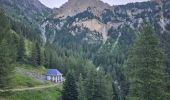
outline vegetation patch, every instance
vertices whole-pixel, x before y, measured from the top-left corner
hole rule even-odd
[[[57,87],[53,88],[55,87],[47,89],[39,90],[34,90],[18,92],[8,93],[0,93],[0,100],[59,100],[61,93],[61,89]]]

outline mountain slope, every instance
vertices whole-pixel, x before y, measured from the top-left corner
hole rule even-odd
[[[111,7],[105,7],[101,9],[100,14],[95,14],[94,10],[88,9],[88,5],[87,7],[85,3],[85,8],[78,11],[73,11],[78,9],[82,6],[68,5],[74,3],[74,1],[65,4],[63,7],[59,8],[59,10],[62,9],[61,11],[55,14],[49,18],[51,20],[45,20],[44,23],[46,23],[46,29],[45,27],[47,39],[54,40],[50,43],[61,45],[74,50],[78,48],[84,50],[88,55],[89,59],[93,59],[92,60],[96,66],[102,66],[106,70],[110,72],[111,70],[116,71],[110,73],[116,73],[114,78],[117,88],[121,87],[118,93],[120,97],[124,97],[126,94],[126,83],[123,78],[122,71],[122,67],[128,54],[128,52],[134,40],[138,34],[137,34],[141,27],[142,23],[147,22],[151,24],[155,30],[158,36],[161,41],[161,46],[166,50],[166,54],[170,57],[168,52],[170,48],[167,43],[169,43],[170,32],[169,27],[170,29],[170,0],[166,0],[156,1],[152,1],[137,3],[130,3],[130,4]],[[169,59],[167,62],[167,69],[170,69]],[[83,1],[79,0],[79,5],[83,4]],[[92,44],[94,48],[90,48]]]
[[[22,18],[28,18],[28,21],[35,20],[41,20],[36,17],[41,16],[43,16],[44,17],[47,13],[49,9],[42,4],[37,0],[1,0],[0,2],[0,6],[5,9],[7,13],[11,16],[17,17],[20,16]],[[19,15],[16,15],[17,14]]]
[[[95,34],[98,34],[98,40],[102,40],[105,43],[109,37],[109,30],[112,30],[121,32],[122,28],[126,27],[130,29],[135,31],[136,29],[140,27],[141,23],[146,22],[144,21],[151,23],[155,28],[158,33],[161,33],[168,32],[170,27],[169,10],[170,9],[168,5],[170,1],[166,0],[162,1],[162,4],[158,3],[154,1],[150,1],[141,3],[133,3],[125,5],[112,7],[98,0],[88,1],[84,2],[86,1],[78,0],[79,1],[74,0],[70,0],[60,8],[58,9],[58,13],[54,13],[54,17],[50,18],[54,20],[52,20],[44,21],[47,25],[51,23],[50,28],[50,29],[59,31],[64,29],[63,28],[67,29],[68,33],[70,33],[74,36],[76,36],[78,29],[76,29],[76,27],[83,28],[83,29],[87,28],[90,32],[88,33],[94,32],[93,36],[95,37]],[[85,40],[89,37],[87,36],[81,40]],[[52,36],[55,37],[55,33],[52,33]],[[57,22],[49,22],[56,20],[57,20]],[[96,38],[93,38],[93,40],[97,40],[97,36]],[[88,8],[91,7],[93,8]]]
[[[54,56],[55,62],[57,58],[58,63],[63,63],[71,61],[72,59],[68,57],[69,53],[65,51],[64,53],[58,54],[58,52],[64,50],[69,50],[70,53],[76,52],[76,54],[81,55],[86,59],[88,59],[96,65],[96,67],[100,66],[104,68],[104,70],[112,73],[114,77],[114,82],[116,83],[117,89],[122,88],[118,90],[121,96],[126,95],[125,84],[126,83],[123,75],[122,68],[125,62],[130,48],[140,29],[140,27],[143,22],[147,22],[151,24],[154,28],[158,36],[161,41],[161,45],[165,50],[168,55],[167,69],[170,69],[169,59],[170,57],[169,51],[170,49],[169,45],[170,29],[170,0],[154,0],[146,2],[136,3],[131,3],[126,5],[112,6],[106,4],[99,0],[70,0],[60,8],[56,9],[49,9],[44,6],[37,0],[31,0],[31,2],[28,0],[19,1],[21,0],[0,0],[1,7],[5,9],[9,16],[22,22],[26,25],[25,23],[29,23],[29,24],[33,30],[36,27],[39,31],[33,34],[34,37],[37,33],[41,33],[39,37],[43,43],[42,47],[49,43],[51,47],[60,46],[65,49],[58,50],[57,48],[52,49],[57,52],[57,57],[63,55],[65,57],[55,58]],[[66,72],[67,68],[62,68]],[[64,58],[67,60],[60,60]],[[62,64],[61,64],[63,66],[67,66]]]
[[[58,12],[57,17],[62,17],[73,16],[84,11],[88,9],[92,11],[96,16],[100,16],[100,15],[104,9],[111,9],[113,8],[109,5],[99,0],[67,0],[69,1],[65,3],[62,7],[58,9]]]

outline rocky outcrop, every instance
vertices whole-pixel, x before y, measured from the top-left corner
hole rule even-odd
[[[68,2],[64,4],[61,8],[57,9],[57,12],[55,12],[54,17],[51,19],[58,20],[58,23],[54,22],[51,24],[53,27],[51,31],[55,31],[56,30],[60,31],[62,30],[66,30],[75,37],[76,37],[78,36],[76,35],[81,33],[78,29],[77,27],[81,28],[79,30],[89,29],[87,30],[90,31],[86,33],[91,35],[86,35],[83,40],[88,40],[85,38],[89,38],[89,36],[97,36],[100,38],[90,38],[96,40],[98,39],[103,41],[104,44],[107,41],[111,34],[115,34],[116,31],[118,35],[120,33],[122,37],[123,36],[122,29],[123,31],[125,27],[131,30],[136,31],[141,25],[144,21],[146,21],[150,23],[154,26],[157,33],[163,33],[167,31],[168,31],[168,26],[170,26],[170,20],[168,16],[170,16],[169,11],[170,10],[169,5],[168,6],[169,2],[168,0],[154,0],[146,2],[138,3],[131,3],[126,5],[116,6],[112,7],[107,4],[106,4],[99,0],[69,0]],[[109,30],[112,30],[112,33],[109,34]],[[60,25],[61,22],[64,25]],[[57,25],[57,28],[53,28],[56,27]]]
[[[111,27],[111,25],[107,24],[105,24],[101,22],[96,19],[92,19],[88,20],[76,22],[73,23],[73,26],[76,26],[88,28],[90,31],[94,31],[100,33],[101,34],[103,38],[103,42],[107,42],[106,41],[108,37],[108,29],[112,28]]]
[[[57,17],[62,17],[64,18],[68,16],[73,16],[84,11],[88,9],[92,11],[94,15],[95,14],[96,16],[100,16],[104,9],[112,9],[113,11],[113,8],[109,5],[99,0],[69,0],[69,1],[62,6],[62,7],[58,9],[58,12]]]

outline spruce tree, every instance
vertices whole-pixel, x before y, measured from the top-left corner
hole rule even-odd
[[[88,71],[85,81],[85,93],[87,100],[96,100],[98,98],[97,95],[97,90],[98,90],[96,86],[97,86],[97,84],[96,80],[97,74],[94,68],[90,68]]]
[[[36,43],[37,56],[37,65],[39,65],[40,66],[42,62],[41,63],[42,60],[41,49],[38,43]]]
[[[111,100],[108,98],[108,90],[107,86],[108,84],[107,81],[109,80],[106,80],[105,71],[104,73],[103,69],[99,68],[100,69],[95,71],[97,71],[96,83],[97,87],[96,85],[97,93],[97,97],[99,97],[95,100]],[[109,92],[113,92],[111,91],[109,91]]]
[[[106,95],[106,100],[119,100],[115,97],[117,97],[116,91],[114,89],[113,84],[113,80],[111,76],[111,74],[110,76],[109,74],[105,76],[105,82],[107,83],[104,84],[106,88],[105,87]]]
[[[13,62],[12,52],[11,51],[8,43],[4,38],[0,44],[0,88],[6,88],[8,86],[10,78],[10,74],[12,73],[13,69],[13,67],[11,65]]]
[[[84,81],[82,75],[80,74],[79,80],[78,83],[77,87],[78,85],[78,100],[86,100],[85,92]]]
[[[113,95],[113,100],[119,100],[119,97],[114,83],[112,83]]]
[[[33,46],[32,50],[32,54],[31,58],[32,60],[32,64],[35,66],[40,66],[41,64],[42,57],[41,59],[42,55],[41,57],[41,49],[38,43],[37,43]]]
[[[8,31],[9,33],[9,23],[7,22],[9,22],[6,17],[4,11],[5,10],[0,9],[0,42],[6,37],[7,37],[8,32],[7,34]]]
[[[113,80],[110,75],[106,74],[104,70],[101,68],[100,67],[98,71],[97,69],[97,75],[96,79],[98,79],[96,81],[97,85],[97,89],[98,93],[97,91],[98,98],[95,100],[113,100],[114,96],[115,96],[113,92],[112,81]]]
[[[14,69],[12,66],[12,63],[14,63],[16,59],[16,40],[15,42],[16,35],[14,35],[14,34],[10,32],[9,21],[4,12],[4,11],[0,9],[0,88],[7,88],[8,84],[9,86],[10,76]]]
[[[42,62],[43,66],[47,67],[48,65],[48,61],[46,51],[44,49],[43,56],[42,60],[44,60]]]
[[[136,40],[134,45],[129,56],[129,57],[127,65],[128,74],[128,78],[130,85],[129,93],[127,98],[129,99],[127,100],[165,100],[165,84],[164,63],[164,59],[163,53],[159,46],[159,41],[155,34],[154,33],[153,28],[148,25],[144,25],[139,35]]]
[[[73,72],[68,72],[67,77],[66,75],[66,80],[63,87],[62,96],[62,100],[78,100],[78,94],[76,82],[75,78],[73,74]]]
[[[110,100],[109,98],[110,94],[107,92],[110,92],[112,93],[113,91],[112,90],[110,91],[110,89],[108,89],[108,87],[111,88],[109,87],[113,85],[107,85],[109,84],[107,83],[108,81],[106,78],[104,71],[100,70],[96,70],[96,68],[95,67],[89,68],[88,71],[84,84],[85,88],[85,92],[86,100],[108,100],[106,99]]]
[[[25,53],[25,48],[24,37],[22,35],[19,40],[18,47],[18,52],[17,53],[18,57],[18,61],[22,61],[20,62],[24,61]]]
[[[32,47],[31,58],[31,62],[33,66],[38,66],[37,63],[37,51],[35,47],[35,46]]]

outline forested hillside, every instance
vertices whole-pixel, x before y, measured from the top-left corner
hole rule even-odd
[[[66,80],[62,85],[54,86],[57,88],[51,88],[39,90],[16,92],[4,92],[0,93],[0,99],[7,100],[15,99],[13,100],[30,100],[31,94],[37,100],[42,100],[44,95],[49,95],[43,100],[116,100],[169,100],[170,96],[170,45],[169,47],[170,39],[170,18],[169,20],[170,12],[169,0],[153,0],[146,2],[136,3],[132,3],[125,5],[115,6],[111,6],[98,0],[88,0],[85,2],[82,0],[70,0],[60,8],[54,9],[47,8],[38,0],[1,0],[0,3],[0,90],[3,90],[19,88],[27,88],[42,85],[51,85],[52,83],[40,80],[36,78],[44,75],[48,69],[58,69],[63,75]]]

